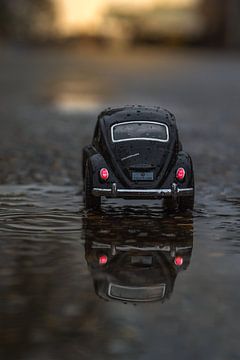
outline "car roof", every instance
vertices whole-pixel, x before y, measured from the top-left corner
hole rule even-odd
[[[124,106],[116,108],[108,108],[101,112],[97,120],[103,125],[108,126],[112,126],[113,124],[132,121],[153,121],[161,123],[165,123],[167,125],[172,126],[176,125],[175,119],[174,115],[167,110],[158,106],[129,105]]]

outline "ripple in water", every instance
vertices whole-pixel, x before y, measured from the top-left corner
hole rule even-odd
[[[0,215],[0,232],[6,232],[27,233],[40,232],[57,233],[55,232],[66,233],[79,233],[81,229],[80,202],[80,198],[77,194],[77,189],[73,187],[60,187],[48,186],[44,187],[22,186],[2,186],[0,192],[0,202],[1,206]]]

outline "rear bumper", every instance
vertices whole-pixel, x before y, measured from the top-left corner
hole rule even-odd
[[[106,189],[102,188],[93,188],[92,193],[95,196],[103,196],[115,198],[163,198],[170,197],[175,198],[181,196],[190,196],[194,194],[194,188],[178,188],[174,182],[171,188],[169,189],[118,189],[115,183],[113,183],[111,188]]]

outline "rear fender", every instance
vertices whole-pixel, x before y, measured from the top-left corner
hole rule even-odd
[[[171,170],[167,178],[162,186],[163,187],[170,188],[174,182],[175,183],[176,183],[179,188],[183,188],[194,187],[194,176],[192,162],[191,158],[186,152],[182,151],[181,151],[179,152],[178,152],[176,161]],[[184,168],[186,173],[185,177],[183,181],[178,181],[176,178],[176,173],[178,168],[180,168],[180,166]]]
[[[90,173],[92,177],[92,183],[93,187],[107,188],[111,188],[112,184],[112,183],[116,183],[118,188],[121,185],[119,181],[114,174],[110,166],[105,160],[101,154],[97,153],[90,157],[87,162],[88,168],[89,166]],[[100,177],[100,171],[103,167],[107,169],[109,173],[109,177],[107,181],[102,180]]]
[[[85,174],[86,166],[87,163],[89,158],[98,152],[96,150],[92,145],[88,145],[83,148],[82,155],[82,175],[83,179],[85,178]]]
[[[179,188],[194,187],[194,174],[193,169],[192,160],[189,154],[183,151],[179,151],[174,171],[174,181],[178,184]],[[178,181],[175,176],[178,168],[179,168],[182,167],[184,168],[186,173],[185,177],[183,181]]]

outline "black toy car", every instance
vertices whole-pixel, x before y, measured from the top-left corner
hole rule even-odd
[[[83,173],[85,208],[90,209],[99,209],[101,204],[101,196],[118,198],[141,198],[148,199],[155,198],[164,199],[164,203],[167,208],[177,208],[181,210],[192,209],[194,204],[194,177],[191,157],[186,152],[182,151],[182,146],[179,140],[175,117],[168,111],[159,107],[148,107],[131,105],[119,108],[108,108],[99,115],[91,145],[84,147],[83,152]]]

